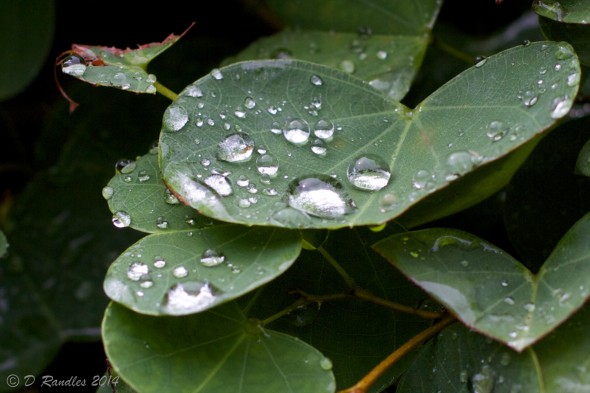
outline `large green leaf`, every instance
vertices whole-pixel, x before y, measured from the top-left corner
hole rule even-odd
[[[561,326],[537,344],[518,354],[503,345],[494,342],[458,324],[447,328],[422,348],[418,357],[404,375],[396,391],[400,393],[425,393],[435,391],[442,393],[479,393],[484,392],[507,393],[523,392],[532,393],[583,393],[590,389],[589,359],[587,355],[590,348],[590,336],[587,327],[590,322],[590,307],[586,306]]]
[[[240,61],[258,59],[289,58],[300,59],[333,67],[362,79],[391,99],[400,100],[405,96],[421,64],[429,42],[428,36],[405,36],[369,35],[365,36],[354,33],[348,33],[299,30],[286,30],[268,37],[261,38],[236,56],[226,59],[224,65]]]
[[[3,60],[0,64],[0,101],[8,99],[19,93],[27,87],[37,75],[46,61],[54,37],[55,21],[55,4],[53,0],[32,0],[30,1],[4,1],[0,3],[0,50],[3,55]]]
[[[4,257],[6,253],[9,246],[9,244],[3,231],[0,230],[0,258]]]
[[[331,368],[331,361],[315,349],[299,339],[258,326],[255,321],[249,321],[235,303],[229,303],[201,314],[182,317],[156,317],[137,314],[113,302],[107,309],[103,323],[103,335],[106,353],[113,368],[122,379],[135,390],[144,393],[170,391],[181,393],[186,392],[217,393],[272,393],[281,392],[304,393],[330,393],[335,391],[335,383]]]
[[[586,215],[573,226],[562,238],[537,274],[533,274],[508,254],[475,236],[457,230],[445,229],[427,229],[394,236],[375,244],[374,248],[418,285],[442,303],[466,325],[504,343],[520,352],[540,339],[566,320],[569,316],[583,305],[590,295],[590,263],[590,215]]]
[[[385,99],[366,83],[335,69],[299,60],[273,60],[237,63],[212,72],[186,88],[165,112],[160,140],[160,163],[165,183],[186,203],[205,215],[224,221],[253,225],[327,228],[379,224],[394,218],[425,197],[479,167],[503,157],[549,128],[570,110],[579,82],[570,76],[580,72],[576,56],[567,43],[539,42],[509,49],[490,57],[454,78],[426,99],[412,111],[395,101]],[[255,203],[246,203],[255,195]]]
[[[157,147],[155,152],[139,157],[135,160],[123,159],[118,162],[117,172],[102,190],[103,197],[107,200],[109,208],[113,214],[113,221],[117,227],[129,227],[147,233],[167,231],[188,230],[214,224],[211,219],[198,214],[195,210],[182,204],[166,187],[160,175],[157,159]]]
[[[298,232],[290,230],[260,227],[245,227],[233,224],[223,224],[207,228],[174,231],[146,236],[128,249],[112,263],[105,279],[104,290],[110,298],[140,313],[155,315],[182,315],[203,311],[240,296],[270,281],[282,273],[295,261],[301,249],[301,240]]]
[[[539,15],[559,22],[572,23],[580,23],[585,24],[589,23],[590,11],[587,3],[583,0],[533,0],[532,9]]]

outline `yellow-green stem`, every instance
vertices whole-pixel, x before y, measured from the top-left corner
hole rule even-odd
[[[345,281],[349,288],[354,289],[358,287],[354,280],[340,265],[327,251],[323,246],[319,246],[317,249],[320,253],[335,269],[339,274]]]
[[[474,56],[472,56],[459,50],[443,41],[435,38],[433,41],[434,44],[442,50],[459,59],[460,60],[465,62],[470,65],[473,65],[475,60]]]
[[[172,101],[174,101],[177,99],[178,95],[163,85],[156,81],[154,84],[158,93],[168,98]]]
[[[432,319],[440,318],[442,314],[441,313],[418,309],[384,299],[374,295],[367,291],[361,288],[354,289],[353,295],[359,298],[375,304],[381,305],[388,308],[398,311],[406,313],[415,315],[423,318]]]
[[[340,391],[339,393],[366,393],[368,390],[384,372],[396,362],[428,339],[434,336],[451,323],[455,321],[454,317],[447,315],[438,322],[418,334],[409,340],[397,349],[375,367],[356,384],[349,388]]]

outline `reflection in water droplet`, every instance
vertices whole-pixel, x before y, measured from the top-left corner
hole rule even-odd
[[[555,53],[555,55],[556,59],[561,60],[565,60],[570,58],[574,55],[573,54],[572,50],[565,46],[561,45],[559,45]]]
[[[310,134],[310,129],[308,123],[304,120],[297,119],[293,119],[287,123],[283,131],[283,134],[286,140],[296,145],[304,145],[308,141]]]
[[[175,132],[181,130],[185,126],[189,119],[187,110],[184,107],[176,105],[172,105],[166,108],[163,118],[163,123],[167,130]]]
[[[253,139],[246,133],[239,132],[227,136],[218,144],[217,157],[221,160],[234,163],[247,161],[251,158],[255,144]]]
[[[196,281],[188,281],[190,282],[177,283],[170,288],[165,295],[162,304],[162,312],[167,314],[176,315],[180,315],[202,311],[212,305],[223,292],[208,282]]]
[[[341,184],[336,180],[328,176],[323,175],[319,175],[314,177],[309,177],[293,180],[288,187],[288,204],[293,208],[318,217],[334,219],[343,217],[345,215],[353,213],[356,209],[355,203],[344,191]]]
[[[381,157],[374,155],[366,155],[358,158],[348,167],[347,173],[348,179],[354,187],[364,190],[375,191],[383,189],[389,182],[391,175],[388,164]]]
[[[206,249],[202,254],[200,259],[200,263],[204,266],[210,267],[217,266],[221,264],[225,261],[225,257],[223,253],[213,249]]]
[[[265,154],[257,158],[256,163],[256,167],[259,173],[263,175],[266,175],[272,178],[276,177],[278,172],[279,167],[278,162],[273,156],[268,154]]]
[[[228,196],[232,194],[233,190],[228,178],[220,174],[213,174],[204,179],[204,183],[213,189],[218,195],[223,196]]]
[[[112,224],[118,228],[122,228],[127,227],[131,224],[131,218],[129,214],[123,211],[119,211],[115,212],[112,218]]]
[[[135,281],[139,281],[141,278],[149,273],[149,268],[146,264],[139,262],[133,262],[129,267],[127,272],[127,276],[130,280]]]

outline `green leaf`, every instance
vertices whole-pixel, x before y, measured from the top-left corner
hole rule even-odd
[[[278,17],[288,25],[302,29],[358,33],[356,32],[396,35],[419,35],[428,34],[435,21],[442,2],[437,0],[428,0],[417,3],[410,0],[401,0],[393,2],[386,0],[373,0],[361,2],[353,0],[330,0],[326,1],[302,0],[289,1],[275,0],[266,0],[268,4]]]
[[[443,304],[466,325],[508,345],[518,351],[525,349],[553,330],[584,304],[590,295],[588,284],[590,269],[588,262],[590,254],[590,213],[580,220],[565,234],[538,273],[534,275],[510,255],[477,237],[461,231],[448,229],[428,229],[395,236],[375,244],[374,248],[418,285]]]
[[[133,245],[114,261],[107,273],[103,288],[110,298],[138,312],[153,315],[184,315],[203,311],[240,296],[272,280],[284,272],[297,258],[301,249],[301,239],[297,231],[259,227],[246,227],[230,224],[223,224],[207,228],[154,234],[145,237]]]
[[[532,9],[539,15],[559,22],[572,23],[589,24],[590,10],[587,3],[582,0],[533,0]]]
[[[576,163],[575,168],[575,173],[585,176],[590,177],[590,139],[583,144],[582,148],[579,152]]]
[[[55,24],[55,2],[51,0],[33,0],[31,1],[3,1],[0,5],[0,50],[3,56],[0,66],[0,102],[11,98],[24,90],[37,76],[47,59],[54,36]]]
[[[300,30],[284,30],[269,37],[261,38],[236,56],[225,60],[224,65],[246,60],[288,58],[300,59],[333,67],[362,79],[391,99],[401,100],[408,91],[417,71],[422,63],[429,41],[427,36],[404,36],[372,35],[364,36],[354,33],[346,33]]]
[[[9,245],[9,244],[3,231],[0,230],[0,258],[4,257],[7,252]]]
[[[68,56],[61,61],[61,69],[63,73],[94,85],[112,87],[137,93],[156,94],[156,76],[146,71],[147,66],[151,61],[178,41],[186,32],[179,35],[170,34],[162,43],[152,43],[141,45],[136,49],[122,49],[111,47],[73,44]]]
[[[378,225],[398,216],[419,201],[477,168],[503,157],[547,130],[569,111],[578,88],[576,81],[568,76],[581,72],[575,54],[566,43],[539,42],[506,50],[465,71],[436,91],[412,111],[395,101],[385,99],[367,84],[338,70],[299,60],[273,60],[237,63],[212,72],[186,88],[165,112],[160,140],[160,164],[165,182],[183,201],[203,214],[219,220],[250,225],[269,225],[296,228],[336,228],[361,225]],[[248,203],[255,192],[255,203]]]
[[[403,376],[396,392],[401,393],[423,393],[435,391],[441,393],[499,393],[522,392],[532,393],[555,392],[566,393],[562,390],[544,390],[536,368],[536,360],[534,352],[529,349],[522,353],[516,353],[512,350],[498,343],[493,342],[459,324],[454,324],[439,334],[421,348],[418,356]]]
[[[129,386],[142,393],[170,391],[178,392],[227,393],[273,393],[277,392],[308,393],[330,393],[336,391],[330,360],[306,343],[293,337],[257,326],[256,321],[248,321],[240,309],[232,302],[200,314],[182,317],[154,317],[137,314],[112,302],[107,309],[103,323],[103,334],[106,353],[113,368]]]
[[[494,342],[458,324],[449,327],[421,348],[420,353],[404,375],[396,391],[400,393],[426,393],[435,390],[440,393],[503,392],[538,392],[581,393],[587,391],[590,384],[588,370],[590,366],[587,354],[590,349],[590,336],[587,327],[590,322],[590,307],[585,306],[562,325],[540,342],[520,353],[516,353],[503,345]]]
[[[151,233],[156,232],[186,230],[212,225],[212,220],[199,214],[192,208],[182,205],[179,201],[167,188],[163,182],[158,166],[157,147],[155,152],[139,157],[135,160],[121,159],[118,163],[120,167],[115,175],[102,190],[103,197],[107,200],[109,208],[113,214],[113,222],[119,227],[128,227],[141,231]]]

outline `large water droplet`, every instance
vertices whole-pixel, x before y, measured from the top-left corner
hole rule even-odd
[[[470,152],[464,151],[458,151],[450,154],[447,159],[447,164],[450,170],[451,176],[460,176],[465,174],[471,170],[475,165],[474,158]]]
[[[166,108],[163,118],[164,125],[168,131],[176,132],[182,129],[187,123],[189,118],[187,110],[183,107],[178,105],[172,105]]]
[[[256,167],[259,173],[263,175],[266,175],[272,178],[276,177],[279,167],[278,162],[273,156],[268,154],[263,155],[258,157],[256,161]]]
[[[228,178],[220,174],[213,174],[204,179],[204,183],[213,189],[218,195],[223,196],[228,196],[232,194],[233,190]]]
[[[325,141],[321,139],[315,139],[311,146],[311,151],[315,154],[322,157],[326,155],[327,153],[327,146]]]
[[[255,144],[254,140],[246,133],[239,132],[227,136],[218,144],[217,157],[221,160],[234,163],[247,161],[251,158]]]
[[[225,262],[225,257],[223,253],[222,253],[217,250],[211,249],[206,249],[202,254],[200,259],[200,263],[204,266],[210,267],[217,266]]]
[[[188,276],[188,270],[183,266],[178,266],[174,268],[172,272],[173,276],[177,278],[183,278]]]
[[[328,120],[324,119],[319,119],[315,124],[313,128],[313,132],[316,137],[325,140],[331,140],[333,136],[335,128],[332,122]]]
[[[222,292],[213,285],[207,282],[199,281],[188,281],[190,282],[177,283],[170,288],[165,295],[162,304],[162,312],[173,315],[180,315],[198,312],[204,310],[213,304]]]
[[[149,273],[149,269],[148,265],[145,264],[140,262],[133,262],[129,267],[127,272],[127,276],[130,280],[134,281],[138,281]]]
[[[325,175],[320,175],[313,177],[307,177],[295,180],[291,182],[288,188],[288,203],[291,207],[317,217],[333,219],[340,218],[345,215],[353,213],[356,209],[355,203],[344,191],[341,184],[337,180]]]
[[[82,76],[85,72],[87,67],[83,58],[77,55],[70,55],[63,60],[62,65],[62,72],[69,75],[74,76]]]
[[[310,131],[309,124],[304,120],[296,119],[288,121],[283,131],[283,134],[286,140],[296,145],[304,145],[308,140],[310,136]]]
[[[374,155],[365,155],[356,159],[348,168],[347,173],[348,179],[354,187],[364,190],[375,191],[380,190],[386,186],[389,182],[391,175],[388,164],[381,157]]]
[[[111,199],[114,194],[114,190],[113,188],[109,186],[105,186],[102,190],[102,195],[105,200],[107,200]]]
[[[552,105],[552,109],[550,114],[551,118],[556,119],[560,118],[566,115],[570,110],[572,106],[573,102],[568,96],[564,96],[566,97],[562,97],[554,99]]]
[[[119,211],[115,212],[112,218],[112,224],[118,228],[122,228],[127,227],[131,224],[131,218],[129,214],[123,211]]]

